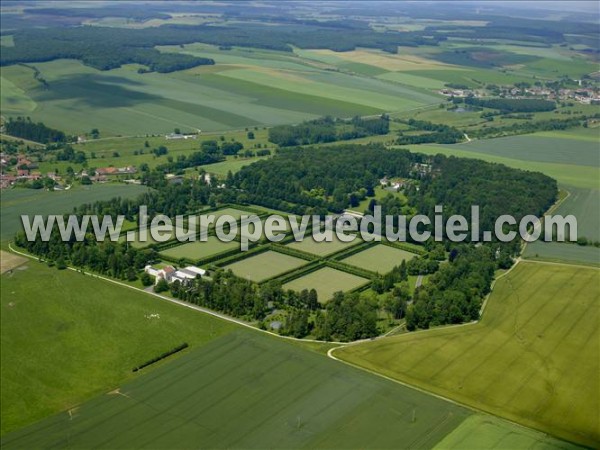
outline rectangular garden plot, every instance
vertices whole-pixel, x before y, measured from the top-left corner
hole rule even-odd
[[[301,277],[283,285],[283,288],[300,292],[304,289],[314,289],[317,291],[319,302],[324,303],[332,298],[335,292],[342,291],[350,291],[365,284],[370,280],[335,269],[329,267],[325,267]]]
[[[232,270],[235,275],[256,282],[260,282],[305,265],[307,261],[280,253],[273,251],[266,251],[255,256],[251,256],[242,260],[223,267],[227,270]]]
[[[397,248],[390,247],[386,245],[378,244],[358,253],[352,255],[342,260],[342,262],[348,264],[374,272],[383,274],[391,271],[396,266],[400,265],[403,260],[408,261],[417,255]]]

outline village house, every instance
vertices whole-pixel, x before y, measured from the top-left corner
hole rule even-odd
[[[0,177],[0,187],[1,189],[5,189],[11,187],[15,182],[17,178],[17,177],[13,175],[1,174]]]
[[[62,179],[61,177],[54,172],[48,172],[47,175],[47,177],[57,182],[61,181]]]
[[[186,139],[184,140],[191,139],[197,139],[197,135],[195,134],[187,134],[171,133],[164,136],[168,140],[173,140]]]
[[[120,167],[122,168],[110,167],[100,168],[96,169],[96,174],[102,176],[120,175],[129,174],[135,174],[138,170],[133,166]]]

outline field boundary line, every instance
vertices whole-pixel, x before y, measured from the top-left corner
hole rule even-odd
[[[593,265],[572,264],[567,262],[562,262],[546,261],[534,259],[528,259],[524,258],[526,259],[522,259],[522,262],[536,264],[541,264],[559,266],[571,267],[575,268],[586,269],[600,270],[600,267]]]
[[[356,341],[345,345],[334,347],[328,350],[327,357],[343,364],[368,373],[405,387],[450,403],[456,406],[458,406],[479,414],[496,418],[502,420],[525,430],[533,430],[546,436],[567,442],[564,438],[560,438],[549,434],[541,430],[527,426],[507,418],[465,403],[450,398],[418,386],[408,383],[373,370],[345,360],[336,357],[332,353],[337,349],[354,345],[365,341]],[[471,322],[466,324],[461,324],[462,326],[471,324],[477,322]],[[425,332],[430,330],[421,330]]]
[[[186,307],[241,326],[266,334],[279,338],[292,341],[303,342],[329,344],[336,344],[340,346],[344,346],[349,345],[349,343],[337,341],[326,341],[314,339],[303,339],[290,336],[283,336],[267,330],[263,330],[246,322],[191,303],[169,297],[153,292],[138,288],[116,280],[69,266],[67,266],[67,269],[90,277],[106,281],[135,291],[153,296],[180,306]],[[11,252],[37,261],[41,261],[39,257],[16,250],[12,246],[9,242],[8,247]],[[363,341],[354,341],[358,343]]]

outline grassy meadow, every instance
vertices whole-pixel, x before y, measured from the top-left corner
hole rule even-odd
[[[16,232],[22,230],[21,214],[32,215],[64,214],[72,212],[73,207],[85,203],[91,203],[101,200],[108,200],[115,197],[133,198],[148,190],[145,186],[109,183],[111,184],[99,184],[88,186],[77,186],[69,190],[59,191],[53,191],[26,189],[18,189],[4,190],[0,192],[1,203],[0,216],[2,224],[0,236],[2,241],[11,240]]]
[[[68,270],[60,271],[29,259],[26,264],[1,277],[1,384],[1,430],[3,435],[55,413],[73,408],[97,394],[114,389],[125,380],[134,378],[133,368],[185,342],[195,348],[232,330],[233,326],[228,323],[111,283]]]
[[[63,60],[34,64],[49,84],[46,88],[33,78],[33,69],[22,66],[2,67],[2,113],[8,115],[26,115],[69,133],[83,133],[97,127],[105,136],[118,135],[128,136],[171,132],[176,126],[184,131],[216,131],[237,129],[253,126],[292,123],[329,114],[340,117],[406,110],[438,102],[438,96],[427,92],[415,92],[405,87],[381,80],[328,71],[302,62],[286,61],[290,57],[276,52],[261,52],[257,55],[232,57],[228,52],[191,45],[177,51],[213,57],[220,52],[222,57],[215,57],[217,64],[169,74],[150,73],[137,74],[138,66],[131,65],[105,72],[88,67],[77,61]]]
[[[447,327],[397,336],[337,350],[335,356],[352,363],[525,425],[593,448],[600,442],[597,415],[600,405],[600,392],[596,379],[600,368],[598,327],[600,291],[598,283],[598,270],[538,263],[522,262],[509,274],[497,282],[490,297],[482,320],[478,324],[455,327]]]

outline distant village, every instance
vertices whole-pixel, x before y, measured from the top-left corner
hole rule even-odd
[[[579,87],[568,88],[560,87],[552,88],[541,84],[537,85],[529,85],[527,82],[522,85],[504,86],[493,86],[493,88],[479,89],[459,88],[449,86],[437,92],[446,97],[464,98],[468,97],[483,98],[494,97],[520,99],[523,98],[534,98],[558,101],[573,101],[581,104],[592,105],[600,104],[600,88],[584,80],[572,80]]]
[[[42,173],[39,169],[39,164],[33,161],[26,154],[11,155],[1,152],[0,157],[0,189],[12,188],[16,183],[30,183],[29,187],[60,191],[67,190],[71,187],[66,180],[67,176],[62,176],[55,172]],[[132,177],[139,171],[134,165],[120,167],[103,167],[92,169],[84,169],[80,171],[67,174],[70,179],[79,179],[83,184],[104,183],[116,180],[131,184],[141,184],[140,180]],[[164,135],[166,140],[196,140],[200,133],[199,129],[197,133],[187,134],[177,132]],[[183,183],[183,177],[168,173],[165,178],[172,183]],[[85,135],[77,136],[77,143],[81,144],[89,141]],[[210,175],[203,174],[205,182],[210,183]],[[126,179],[122,176],[131,176]]]
[[[39,185],[33,185],[32,187],[52,189],[55,190],[68,190],[71,186],[65,183],[65,179],[60,175],[55,172],[42,173],[39,169],[39,164],[30,160],[26,155],[20,154],[16,156],[16,163],[11,164],[14,160],[14,156],[0,153],[0,164],[2,170],[0,174],[0,188],[3,189],[9,188],[19,182],[24,182],[39,183]],[[93,172],[86,169],[70,174],[73,178],[79,178],[84,184],[99,183],[110,181],[112,177],[126,175],[133,175],[137,173],[136,167],[132,166],[124,167],[110,167],[96,168]],[[139,180],[124,180],[122,181],[133,183],[139,183]]]

